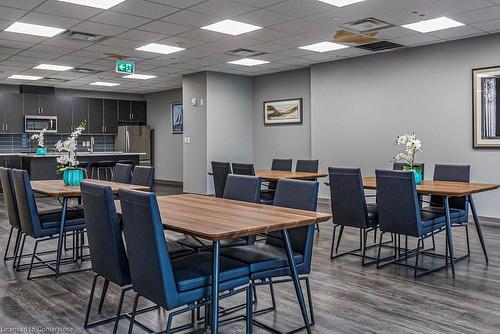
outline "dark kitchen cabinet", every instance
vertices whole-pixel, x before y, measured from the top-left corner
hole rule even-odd
[[[124,124],[145,125],[147,122],[147,105],[145,101],[130,101],[118,100],[118,123]]]
[[[117,134],[118,130],[118,125],[117,112],[118,104],[117,100],[109,100],[105,99],[103,102],[103,117],[104,133],[111,134]]]
[[[72,130],[72,116],[73,102],[73,98],[69,96],[57,96],[56,101],[56,107],[57,123],[58,121],[57,128],[57,133],[70,133]]]
[[[55,102],[56,103],[55,95],[40,95],[40,100],[41,114],[45,116],[55,116],[56,114]]]
[[[24,117],[23,110],[22,97],[20,94],[10,93],[2,93],[0,96],[0,112],[1,132],[6,133],[20,133],[24,132]]]
[[[73,102],[72,125],[72,132],[83,122],[87,123],[86,130],[82,133],[88,133],[88,126],[89,104],[89,99],[81,97],[73,97]]]
[[[145,125],[147,122],[147,116],[146,111],[147,105],[145,101],[132,101],[131,121],[134,123],[137,123],[141,125]]]
[[[37,115],[54,116],[56,113],[56,100],[54,95],[46,95],[26,94],[22,94],[23,100],[23,107],[25,115]]]
[[[87,127],[89,133],[94,134],[99,134],[104,132],[103,115],[103,99],[91,98],[89,101],[89,110]]]
[[[118,122],[123,123],[129,123],[131,119],[131,101],[119,100],[118,101]]]

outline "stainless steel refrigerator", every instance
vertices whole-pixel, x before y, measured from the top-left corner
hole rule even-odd
[[[150,166],[153,164],[152,157],[152,131],[149,126],[118,126],[118,133],[115,138],[115,149],[118,151],[122,151],[126,153],[145,153],[145,155],[139,155],[140,165]]]

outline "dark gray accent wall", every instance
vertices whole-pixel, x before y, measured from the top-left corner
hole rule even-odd
[[[37,140],[30,140],[31,134],[2,134],[0,137],[0,153],[35,153],[37,146]],[[99,152],[107,152],[115,150],[114,141],[114,135],[100,135],[98,136],[94,136],[95,143],[94,147],[94,151]],[[68,136],[66,135],[46,134],[46,146],[49,152],[59,140],[65,140]],[[83,147],[83,142],[90,141],[91,136],[83,135],[78,138],[78,151],[87,151],[88,147]]]

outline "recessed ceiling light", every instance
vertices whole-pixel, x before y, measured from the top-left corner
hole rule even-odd
[[[151,43],[146,45],[145,45],[135,49],[135,50],[142,51],[158,53],[163,54],[169,54],[185,50],[185,48],[178,47],[160,44],[155,43]]]
[[[80,5],[97,8],[104,9],[108,9],[126,0],[57,0],[60,1]]]
[[[325,41],[326,42],[321,42],[305,46],[299,47],[299,49],[302,49],[317,52],[325,52],[343,49],[348,48],[348,46],[336,43]]]
[[[90,83],[90,85],[99,86],[113,87],[116,86],[121,85],[117,83],[105,82],[92,82],[94,83]]]
[[[411,24],[403,25],[402,27],[417,31],[422,33],[426,33],[441,30],[462,26],[466,25],[465,24],[446,17],[440,17],[435,19],[425,20]]]
[[[15,22],[4,30],[10,32],[25,34],[32,35],[47,37],[52,37],[64,31],[65,29],[39,25],[19,22]]]
[[[21,75],[12,75],[7,78],[9,79],[26,80],[38,80],[44,78],[39,76]]]
[[[218,22],[200,28],[202,29],[231,35],[234,36],[257,30],[262,29],[262,27],[237,21],[231,20],[225,20]]]
[[[269,63],[269,61],[258,60],[258,59],[245,58],[239,60],[227,62],[229,64],[239,65],[246,66],[253,66],[265,64]]]
[[[33,68],[36,69],[42,70],[59,71],[67,71],[73,69],[73,67],[69,66],[56,65],[46,64],[41,64]]]
[[[136,79],[145,80],[150,79],[158,77],[154,75],[135,74],[130,74],[130,75],[123,76],[123,78]]]
[[[337,7],[341,7],[365,1],[366,0],[318,0],[318,1],[333,5]]]

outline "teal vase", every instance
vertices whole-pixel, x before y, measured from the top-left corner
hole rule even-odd
[[[416,184],[419,185],[423,182],[422,168],[421,167],[405,165],[403,168],[404,171],[412,171],[415,181]]]
[[[47,149],[44,147],[38,147],[36,151],[36,154],[39,155],[46,155],[47,153]]]
[[[66,186],[67,185],[72,186],[79,186],[84,177],[84,174],[82,169],[65,169],[63,173],[63,180]]]

